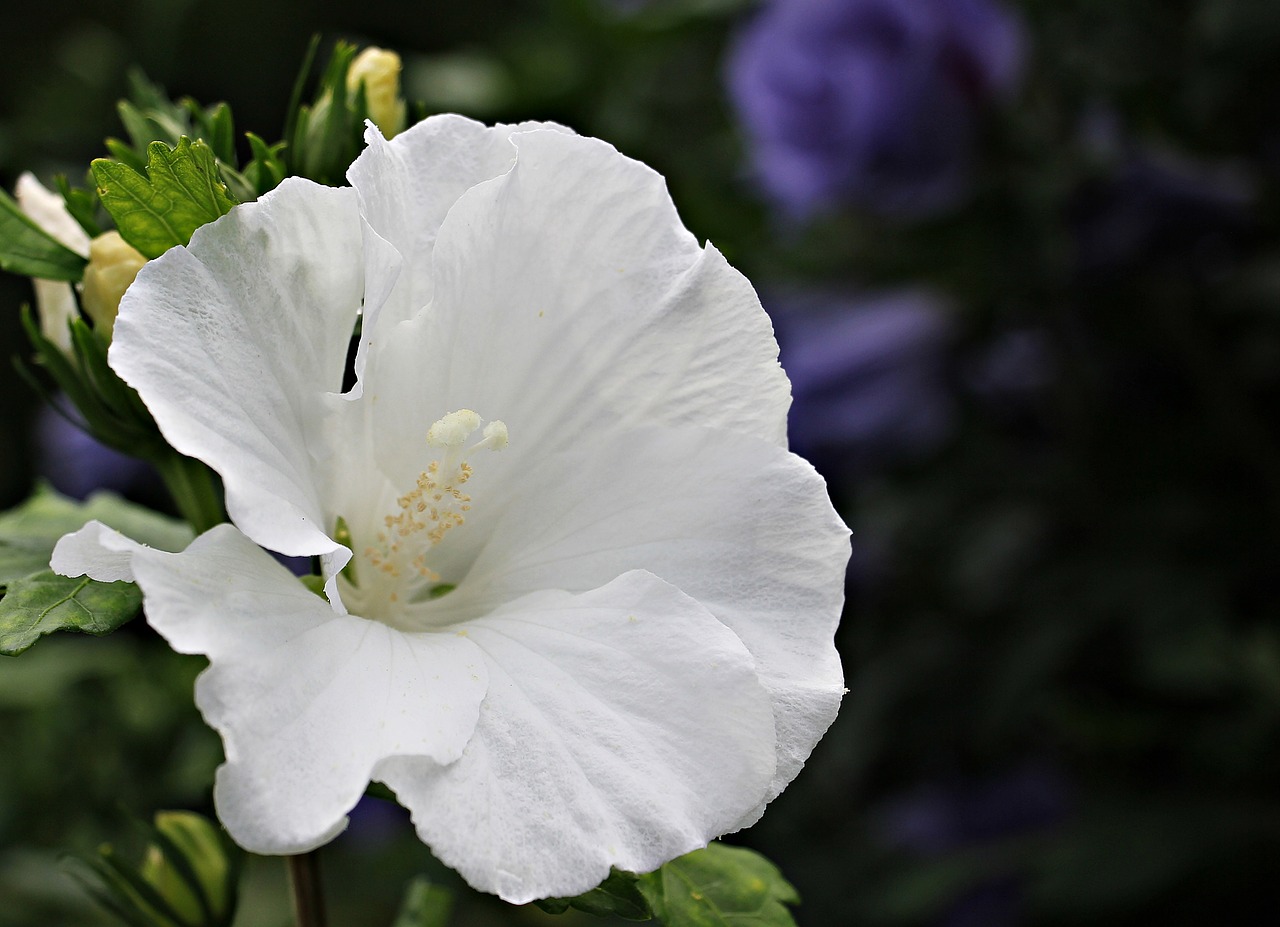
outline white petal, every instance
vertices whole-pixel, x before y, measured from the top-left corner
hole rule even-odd
[[[681,224],[660,176],[597,140],[537,129],[511,135],[519,156],[510,171],[463,194],[443,222],[433,252],[434,295],[429,308],[404,324],[377,327],[373,352],[380,359],[367,388],[378,399],[376,436],[398,442],[420,422],[463,407],[506,422],[511,436],[510,457],[542,456],[592,430],[619,430],[642,424],[694,424],[740,431],[784,446],[789,386],[779,365],[770,323],[749,283],[712,248],[702,249]],[[379,459],[402,479],[389,444]]]
[[[406,757],[383,762],[376,773],[410,810],[420,836],[442,860],[475,887],[515,903],[585,892],[606,877],[610,866],[645,872],[729,829],[762,798],[774,771],[773,725],[768,701],[741,641],[694,601],[651,575],[635,571],[583,596],[543,590],[466,625],[466,632],[484,653],[491,681],[473,738],[460,761],[446,768]]]
[[[347,172],[347,177],[360,194],[362,215],[377,234],[392,244],[404,258],[409,269],[402,283],[401,303],[408,312],[417,311],[431,299],[431,256],[440,224],[459,197],[471,187],[508,171],[516,154],[508,136],[534,127],[566,132],[562,127],[541,123],[489,127],[464,117],[448,114],[429,117],[387,141],[373,124],[368,125],[365,135],[367,146]]]
[[[229,513],[238,526],[260,544],[290,555],[324,554],[340,548],[325,535],[326,514],[317,488],[340,449],[324,428],[334,393],[340,390],[352,330],[365,292],[384,293],[386,281],[366,279],[362,229],[354,191],[322,187],[300,179],[289,179],[257,202],[236,207],[225,217],[198,230],[188,248],[174,248],[145,266],[123,300],[110,355],[112,366],[140,393],[168,441],[178,450],[205,461],[224,477]]]
[[[761,681],[773,696],[778,738],[778,769],[768,798],[775,796],[795,775],[836,714],[844,690],[841,666],[832,638],[843,606],[843,578],[850,552],[848,531],[830,505],[822,478],[803,459],[762,441],[722,432],[687,429],[647,429],[621,436],[604,446],[584,446],[546,460],[526,472],[505,498],[478,498],[472,512],[478,535],[488,540],[458,592],[460,606],[479,593],[478,608],[540,588],[589,589],[628,569],[646,569],[691,595],[740,637],[754,658]]]
[[[19,177],[15,187],[15,197],[22,211],[47,233],[69,249],[83,257],[88,257],[90,240],[88,235],[70,213],[61,195],[47,189],[29,172],[25,172]]]
[[[91,521],[75,532],[63,536],[56,544],[51,556],[50,567],[55,573],[66,576],[87,576],[100,582],[133,581],[132,555],[145,547],[99,521]]]
[[[415,756],[428,765],[456,762],[473,731],[487,683],[485,661],[473,642],[452,632],[407,634],[354,616],[335,614],[324,600],[308,591],[288,571],[228,524],[209,530],[178,555],[143,549],[134,554],[134,573],[144,593],[148,620],[178,652],[206,654],[212,664],[197,680],[196,702],[207,722],[222,734],[227,761],[216,774],[215,797],[219,817],[238,844],[256,853],[301,853],[327,841],[345,826],[345,815],[364,792],[376,763],[389,756]]]

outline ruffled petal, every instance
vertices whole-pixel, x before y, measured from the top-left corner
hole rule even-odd
[[[433,249],[434,296],[428,308],[405,323],[377,326],[371,356],[379,359],[367,387],[377,399],[375,436],[383,442],[379,460],[400,478],[416,464],[392,459],[404,451],[404,436],[450,411],[466,408],[509,425],[512,458],[544,456],[592,431],[618,431],[646,424],[693,424],[741,432],[783,445],[790,388],[778,362],[771,326],[750,284],[712,248],[703,249],[682,225],[660,176],[601,141],[537,129],[510,135],[519,155],[509,171],[464,193],[445,217]]]
[[[774,773],[773,723],[769,703],[741,641],[696,602],[648,573],[632,572],[581,596],[553,590],[535,593],[466,625],[466,634],[483,652],[490,683],[474,736],[460,760],[446,768],[410,757],[384,761],[376,772],[411,812],[419,834],[437,856],[475,887],[516,903],[583,892],[600,882],[612,867],[646,872],[724,832],[760,801]]]
[[[55,573],[66,576],[86,576],[101,582],[134,581],[132,565],[133,554],[145,546],[97,521],[91,521],[75,532],[63,536],[56,544],[51,556],[50,567]]]
[[[318,486],[341,446],[324,429],[333,394],[341,389],[351,333],[366,290],[384,296],[387,282],[369,277],[363,254],[363,231],[354,190],[329,188],[291,178],[255,203],[238,206],[227,216],[198,230],[188,248],[174,248],[145,266],[123,299],[110,354],[111,365],[141,394],[170,445],[207,463],[224,478],[229,515],[246,534],[265,546],[290,555],[324,554],[342,550],[325,535],[326,514]],[[395,271],[382,256],[374,263],[383,275]]]
[[[514,161],[516,152],[508,137],[513,133],[537,127],[564,132],[570,131],[550,123],[528,123],[490,127],[458,115],[444,114],[427,118],[387,141],[375,125],[368,124],[365,135],[366,148],[347,171],[347,178],[360,194],[362,215],[376,233],[392,244],[405,259],[407,269],[397,295],[400,314],[389,313],[387,323],[394,324],[429,303],[432,290],[431,257],[440,225],[459,197],[473,186],[506,172]]]
[[[539,588],[590,589],[629,569],[646,569],[690,595],[739,636],[753,656],[760,679],[772,696],[777,730],[778,765],[768,798],[776,796],[795,775],[834,718],[844,691],[842,669],[832,640],[843,606],[843,578],[849,556],[849,532],[830,504],[822,478],[802,459],[765,442],[723,432],[691,429],[647,429],[565,452],[529,468],[504,494],[474,495],[474,534],[486,542],[458,591],[458,604],[479,610]]]
[[[453,633],[405,633],[375,622],[337,613],[235,528],[225,524],[205,533],[179,555],[140,548],[133,555],[133,573],[143,590],[148,620],[178,652],[204,654],[211,665],[197,680],[196,703],[208,723],[222,734],[227,761],[218,771],[214,795],[219,817],[238,844],[254,852],[273,854],[302,853],[328,841],[345,827],[345,815],[365,791],[375,765],[386,757],[413,756],[426,766],[455,763],[472,735],[487,684],[486,660],[471,640]]]

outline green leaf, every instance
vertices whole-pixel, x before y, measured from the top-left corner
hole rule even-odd
[[[392,927],[445,927],[452,912],[454,901],[452,893],[446,888],[433,884],[424,877],[419,876],[413,879],[408,886],[403,902]]]
[[[651,906],[655,917],[668,927],[795,927],[788,906],[799,903],[798,894],[770,861],[750,850],[714,843],[706,848],[675,859],[654,872],[640,876],[637,885]]]
[[[16,655],[30,647],[40,636],[60,630],[71,630],[100,635],[111,632],[137,615],[141,607],[141,593],[137,586],[128,582],[101,583],[85,577],[63,577],[46,570],[9,583],[5,595],[0,601],[0,654]]]
[[[107,159],[96,159],[91,165],[102,203],[113,218],[122,237],[148,258],[155,258],[174,245],[185,245],[198,227],[227,213],[234,204],[220,178],[213,152],[206,143],[183,137],[173,149],[162,142],[152,142],[148,147],[148,160],[145,177],[125,164]]]
[[[630,920],[649,920],[654,916],[650,906],[637,884],[639,878],[636,874],[614,869],[598,887],[582,895],[570,898],[553,898],[536,901],[536,905],[549,913],[558,914],[563,913],[571,907],[596,916],[615,916]]]
[[[96,493],[83,503],[63,497],[47,487],[40,487],[28,501],[16,508],[0,515],[0,586],[7,586],[23,578],[47,570],[53,547],[63,535],[77,530],[91,520],[97,520],[144,544],[167,551],[183,550],[193,537],[191,529],[181,522],[128,502],[113,494],[104,492]]]
[[[51,280],[78,281],[82,278],[86,259],[67,248],[47,233],[21,211],[17,203],[6,193],[0,190],[0,269],[17,274]]]

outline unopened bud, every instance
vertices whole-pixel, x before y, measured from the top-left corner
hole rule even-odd
[[[346,84],[349,91],[355,93],[360,85],[364,84],[369,117],[387,139],[404,130],[406,118],[406,105],[400,94],[400,75],[402,64],[399,55],[394,52],[374,47],[367,47],[353,60],[347,72]]]
[[[82,305],[94,324],[94,328],[106,337],[110,336],[122,297],[147,259],[129,244],[115,231],[109,231],[93,239],[89,247],[89,261],[83,278]]]
[[[44,187],[30,172],[20,175],[14,192],[18,203],[23,212],[54,239],[81,256],[87,255],[91,240],[71,215],[60,195]],[[72,286],[67,282],[36,279],[33,282],[37,312],[43,336],[65,353],[71,353],[70,322],[79,315]]]
[[[226,847],[217,825],[197,814],[181,811],[162,811],[155,815],[155,827],[182,854],[189,869],[185,872],[174,863],[166,852],[156,845],[150,847],[139,873],[167,902],[184,924],[215,925],[230,922],[236,891],[233,869],[228,859]],[[202,893],[210,909],[207,917],[196,892]],[[192,875],[199,881],[198,887],[189,882]]]

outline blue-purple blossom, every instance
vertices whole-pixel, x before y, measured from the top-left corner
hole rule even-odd
[[[45,407],[36,421],[35,434],[38,473],[60,492],[74,498],[83,499],[93,492],[103,489],[126,495],[148,495],[158,480],[154,469],[144,462],[109,448],[99,442],[78,425],[51,408]]]
[[[858,474],[895,459],[924,454],[936,448],[949,434],[955,418],[954,400],[947,379],[947,360],[952,339],[952,326],[940,299],[923,290],[900,290],[856,298],[826,299],[811,295],[771,302],[771,313],[779,339],[782,362],[791,379],[794,399],[789,418],[789,436],[794,448],[832,476],[844,473]]]
[[[1019,18],[993,0],[774,0],[740,33],[730,51],[727,72],[729,92],[750,144],[754,171],[766,194],[788,213],[805,217],[843,199],[886,214],[922,216],[954,205],[966,189],[974,153],[979,112],[985,101],[1011,93],[1019,81],[1025,36]]]
[[[1136,149],[1126,153],[1111,178],[1081,190],[1073,214],[1078,271],[1087,276],[1101,276],[1163,260],[1194,261],[1197,255],[1210,254],[1251,226],[1251,210],[1256,200],[1254,185],[1238,168],[1229,164],[1200,164],[1157,151]]]
[[[1072,811],[1072,791],[1066,778],[1057,768],[1044,763],[1030,762],[989,778],[938,783],[886,803],[880,811],[880,832],[884,844],[927,858],[936,858],[988,843],[1045,830],[1061,824]],[[996,873],[964,890],[938,921],[939,927],[994,927],[1021,923],[1024,897],[1023,879],[1013,870]]]

